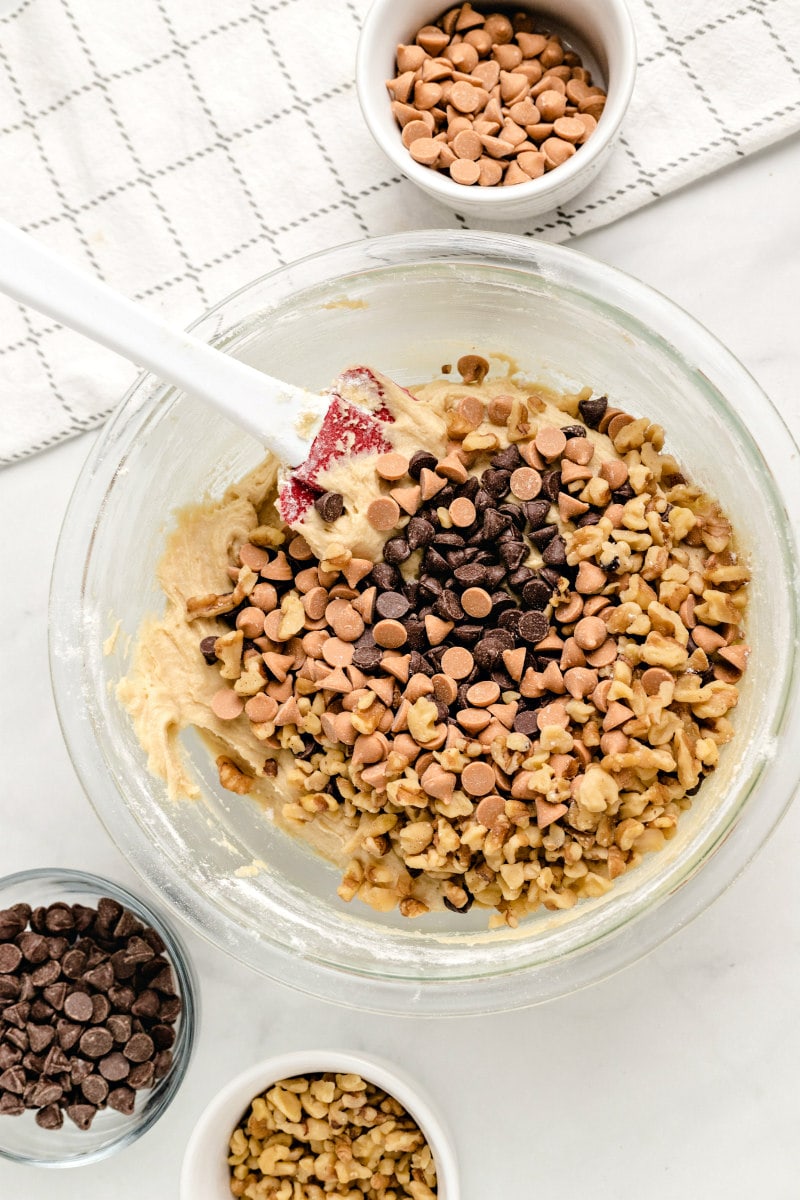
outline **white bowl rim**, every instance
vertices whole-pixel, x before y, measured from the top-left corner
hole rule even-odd
[[[449,1133],[426,1092],[407,1074],[384,1058],[360,1051],[337,1049],[311,1049],[289,1052],[264,1059],[231,1079],[209,1102],[198,1118],[185,1149],[180,1180],[180,1200],[196,1200],[199,1195],[207,1196],[208,1177],[199,1166],[201,1149],[212,1144],[219,1133],[218,1122],[230,1121],[230,1110],[236,1107],[242,1115],[252,1100],[280,1080],[310,1074],[329,1072],[358,1074],[366,1081],[375,1084],[399,1101],[417,1123],[432,1150],[437,1170],[437,1190],[441,1200],[459,1200],[460,1193],[457,1161]],[[230,1124],[224,1147],[240,1119],[240,1115]],[[217,1200],[217,1196],[208,1196],[206,1200]]]
[[[566,188],[581,174],[588,173],[614,140],[627,111],[633,91],[637,68],[637,48],[635,28],[626,0],[603,0],[616,19],[616,32],[621,40],[617,51],[620,59],[619,78],[609,87],[608,100],[596,130],[577,154],[556,169],[535,180],[508,188],[490,187],[465,187],[414,160],[397,138],[387,138],[376,115],[377,105],[390,103],[387,92],[378,99],[366,82],[368,60],[377,44],[382,41],[382,22],[386,10],[396,10],[399,0],[373,0],[364,22],[358,43],[356,58],[356,88],[363,116],[375,141],[398,169],[418,186],[456,209],[468,198],[471,205],[481,205],[489,209],[502,207],[535,199],[543,204],[548,197]]]

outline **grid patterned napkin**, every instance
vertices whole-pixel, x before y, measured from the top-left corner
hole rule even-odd
[[[400,178],[373,143],[357,107],[353,78],[355,46],[366,0],[106,0],[0,0],[0,214],[123,291],[154,307],[180,327],[246,281],[306,253],[343,241],[410,228],[479,225],[442,209]],[[800,0],[634,0],[641,70],[619,146],[601,177],[568,208],[511,230],[559,241],[612,220],[800,128]],[[136,369],[79,336],[0,297],[0,463],[12,462],[101,423],[134,377]]]

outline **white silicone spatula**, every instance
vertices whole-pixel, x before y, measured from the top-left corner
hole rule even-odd
[[[271,377],[214,348],[185,332],[173,329],[154,314],[68,263],[37,241],[7,223],[0,221],[0,290],[113,350],[183,391],[210,404],[255,437],[287,467],[296,467],[307,459],[311,438],[298,429],[300,415],[310,412],[322,418],[328,410],[332,397],[310,392]],[[302,430],[316,423],[304,419]]]

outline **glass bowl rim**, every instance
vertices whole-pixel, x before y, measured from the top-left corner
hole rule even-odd
[[[183,1082],[193,1054],[199,1017],[199,990],[195,971],[188,953],[171,920],[127,888],[99,875],[74,868],[35,867],[0,876],[0,898],[6,889],[26,884],[66,882],[100,898],[107,896],[129,907],[136,917],[145,918],[149,924],[163,939],[176,975],[182,1004],[179,1027],[175,1045],[180,1051],[174,1055],[173,1062],[150,1111],[131,1114],[129,1121],[117,1137],[97,1148],[65,1157],[46,1157],[17,1153],[0,1144],[0,1158],[23,1165],[55,1169],[79,1167],[104,1160],[135,1142],[155,1125],[173,1102]],[[58,1131],[54,1131],[54,1140],[58,1141]]]
[[[759,777],[774,770],[771,760],[762,764],[728,825],[673,887],[662,886],[654,902],[641,901],[623,922],[605,928],[598,937],[568,947],[567,956],[463,978],[435,979],[380,977],[351,966],[300,955],[275,942],[260,942],[258,963],[251,956],[255,942],[246,929],[231,929],[231,921],[189,880],[178,881],[148,857],[149,842],[126,805],[116,811],[99,803],[107,770],[96,748],[80,738],[80,725],[62,700],[66,668],[56,649],[63,641],[64,621],[77,635],[80,623],[59,589],[68,558],[68,542],[81,534],[70,529],[77,510],[97,488],[92,472],[120,449],[115,445],[152,411],[161,384],[144,374],[135,382],[92,451],[78,481],[64,521],[55,560],[51,593],[51,667],[59,716],[72,759],[99,816],[138,872],[206,937],[264,973],[307,992],[352,1006],[398,1013],[409,1012],[409,995],[418,1014],[469,1013],[526,1006],[584,986],[616,971],[652,949],[714,900],[750,860],[789,806],[798,778],[771,788],[769,805],[747,804]],[[798,451],[781,417],[751,375],[710,332],[678,306],[647,285],[576,250],[514,235],[455,230],[425,230],[354,242],[316,252],[249,282],[213,307],[191,327],[224,349],[248,330],[247,320],[223,329],[219,320],[231,307],[282,278],[287,287],[295,274],[316,269],[325,273],[290,289],[294,295],[376,270],[440,261],[516,269],[575,292],[635,325],[718,391],[723,419],[737,428],[751,454],[776,516],[787,577],[796,543],[784,496],[793,477],[784,473],[782,489],[765,463],[759,444],[770,436],[774,454],[787,464]],[[793,723],[800,737],[800,712],[791,704],[790,683],[797,673],[796,634],[785,670],[781,705],[775,716],[773,734]],[[759,417],[759,441],[744,426],[738,411],[748,405]],[[264,318],[264,304],[250,309],[250,324]],[[797,596],[792,592],[791,625],[797,630]],[[645,919],[649,933],[643,943],[641,932]],[[357,981],[361,994],[355,1000],[352,991]],[[94,522],[103,515],[94,503]]]

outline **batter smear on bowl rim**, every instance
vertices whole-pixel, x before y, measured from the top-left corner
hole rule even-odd
[[[460,381],[440,379],[408,392],[365,366],[344,372],[307,462],[284,481],[270,457],[218,499],[182,511],[160,566],[166,609],[141,629],[134,666],[118,687],[150,762],[175,798],[199,794],[184,765],[179,733],[194,725],[214,753],[222,786],[270,809],[277,821],[341,868],[340,896],[412,918],[443,907],[462,913],[476,905],[490,910],[490,925],[514,925],[537,908],[569,909],[581,898],[602,896],[647,853],[663,848],[734,730],[730,718],[749,653],[742,634],[750,572],[737,554],[730,523],[715,501],[689,480],[664,446],[663,428],[621,411],[589,389],[570,396],[488,374],[487,360],[472,354],[459,360]]]

